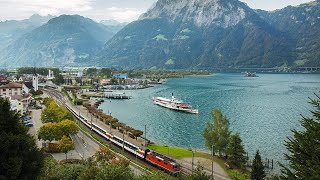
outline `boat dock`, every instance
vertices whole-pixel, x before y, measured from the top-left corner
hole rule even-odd
[[[118,92],[120,93],[114,92],[105,92],[103,96],[103,98],[112,99],[131,99],[131,96],[125,95],[127,94],[123,93]]]

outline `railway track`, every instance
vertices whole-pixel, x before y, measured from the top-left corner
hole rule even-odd
[[[122,148],[115,145],[108,140],[107,140],[99,135],[99,134],[93,131],[89,128],[81,123],[78,123],[79,126],[81,126],[80,130],[90,138],[100,145],[101,146],[106,147],[106,146],[95,139],[92,135],[88,134],[88,132],[94,133],[95,135],[99,137],[99,140],[110,146],[110,149],[114,152],[117,157],[123,158],[129,160],[131,165],[135,167],[144,172],[148,173],[152,173],[151,171],[145,168],[138,164],[142,164],[150,169],[155,170],[159,170],[159,169],[153,166],[130,153],[126,151],[123,151]],[[55,90],[54,90],[40,89],[45,92],[63,105],[66,103],[67,103],[67,101],[63,95]],[[78,117],[73,116],[76,118]],[[121,152],[123,153],[118,153]]]

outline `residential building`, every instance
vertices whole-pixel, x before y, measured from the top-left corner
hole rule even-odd
[[[12,82],[9,83],[4,85],[1,85],[0,88],[0,96],[4,98],[8,98],[10,101],[11,105],[11,109],[21,113],[22,114],[28,111],[28,106],[30,103],[32,99],[32,97],[29,93],[30,89],[24,84]]]
[[[11,82],[5,85],[0,86],[0,95],[3,96],[22,95],[23,91],[22,92],[22,87],[23,85],[19,83]]]

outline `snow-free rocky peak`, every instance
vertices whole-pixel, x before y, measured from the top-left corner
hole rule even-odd
[[[237,0],[159,0],[154,7],[150,9],[144,14],[139,19],[154,18],[167,18],[174,22],[180,21],[183,22],[192,22],[198,27],[215,25],[226,28],[237,24],[247,16],[251,12],[250,8],[245,4]]]

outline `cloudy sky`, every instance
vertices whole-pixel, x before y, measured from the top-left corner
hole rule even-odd
[[[47,15],[49,14],[53,15],[70,14],[78,14],[89,17],[97,21],[104,20],[112,19],[116,20],[120,22],[129,22],[137,19],[139,15],[146,11],[157,0],[0,0],[0,21],[15,19],[17,20],[29,18],[33,14]],[[312,0],[240,0],[247,3],[251,7],[256,9],[273,10],[277,9],[282,8],[288,5],[297,5]]]

